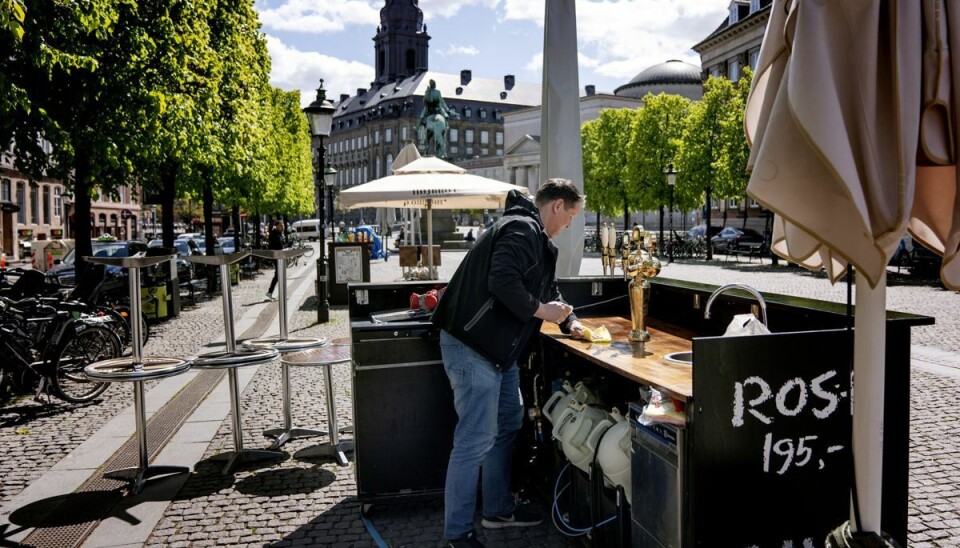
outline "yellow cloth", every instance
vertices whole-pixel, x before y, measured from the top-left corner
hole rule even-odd
[[[587,341],[597,343],[611,342],[612,338],[608,330],[605,326],[601,326],[592,330],[588,328],[584,328],[582,338]]]

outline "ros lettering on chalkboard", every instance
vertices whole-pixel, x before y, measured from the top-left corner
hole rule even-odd
[[[751,376],[735,383],[734,390],[732,424],[735,428],[744,426],[745,414],[751,415],[765,425],[771,425],[775,418],[774,414],[760,407],[773,397],[777,414],[784,417],[795,417],[805,410],[812,397],[822,401],[822,406],[812,408],[812,414],[819,419],[825,419],[835,412],[841,399],[848,396],[847,391],[834,392],[824,387],[825,383],[837,375],[836,370],[830,370],[814,378],[808,383],[800,377],[787,380],[780,388],[775,396],[769,383],[757,376]],[[754,390],[757,394],[745,403],[747,389]],[[839,389],[839,384],[834,384],[835,389]]]

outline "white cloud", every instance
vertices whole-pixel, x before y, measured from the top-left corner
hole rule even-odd
[[[479,49],[472,45],[458,45],[450,44],[447,48],[433,52],[439,55],[444,56],[462,55],[469,56],[475,56],[481,53]]]
[[[335,102],[341,93],[355,94],[357,88],[367,88],[375,73],[372,66],[354,61],[348,61],[313,52],[305,52],[289,47],[278,38],[266,35],[267,44],[272,63],[270,82],[274,86],[287,90],[301,89],[301,105],[306,106],[315,99],[320,77],[324,79],[324,86],[327,90],[327,97]]]
[[[479,6],[494,9],[499,5],[501,0],[420,0],[419,5],[424,14],[425,19],[430,20],[436,17],[448,18],[454,16],[463,8],[467,6]]]
[[[363,0],[338,0],[333,2],[325,0],[286,0],[271,7],[266,1],[258,3],[257,7],[263,28],[279,31],[289,31],[309,33],[321,33],[342,31],[347,25],[362,25],[373,29],[379,22],[379,12],[382,2]]]
[[[577,27],[581,66],[593,69],[599,75],[617,78],[630,78],[649,66],[671,59],[679,59],[699,65],[699,57],[689,48],[711,33],[726,15],[728,0],[580,0],[576,2],[577,14]],[[502,21],[525,21],[533,23],[542,28],[544,24],[544,3],[527,0],[504,0],[499,16]],[[542,55],[537,54],[526,66],[526,70],[539,71],[542,66]]]

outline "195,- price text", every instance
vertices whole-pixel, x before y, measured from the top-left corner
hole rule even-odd
[[[826,419],[837,411],[842,400],[849,397],[848,391],[841,389],[836,370],[830,370],[808,381],[800,377],[789,379],[775,391],[769,383],[758,376],[751,376],[734,384],[732,424],[736,429],[746,426],[748,420],[755,421],[767,426],[773,426],[778,418],[802,418],[805,412],[820,420]],[[762,459],[763,472],[782,475],[793,469],[814,465],[821,469],[826,466],[825,457],[842,450],[844,445],[822,443],[818,435],[778,436],[773,432],[767,432],[763,438]]]

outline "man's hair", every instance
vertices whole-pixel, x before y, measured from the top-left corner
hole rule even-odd
[[[558,199],[563,199],[565,210],[573,207],[583,199],[583,196],[573,182],[567,179],[557,178],[552,178],[545,181],[539,188],[535,197],[535,203],[538,208],[545,204]]]

